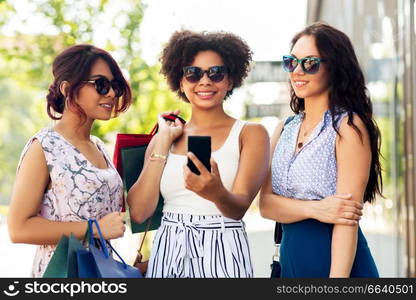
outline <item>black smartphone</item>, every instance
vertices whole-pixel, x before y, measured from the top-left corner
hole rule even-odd
[[[192,152],[203,164],[207,169],[207,170],[211,171],[210,159],[211,155],[211,136],[188,136],[188,152]],[[191,160],[188,158],[187,165],[194,174],[200,175],[199,171]]]

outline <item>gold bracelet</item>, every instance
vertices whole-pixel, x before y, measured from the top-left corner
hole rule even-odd
[[[163,162],[166,163],[167,157],[168,156],[164,155],[152,152],[150,156],[150,160],[152,161],[154,160],[158,160]]]

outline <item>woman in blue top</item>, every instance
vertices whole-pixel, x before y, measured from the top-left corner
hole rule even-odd
[[[365,81],[351,42],[344,33],[326,24],[316,23],[307,27],[292,39],[290,55],[284,56],[283,61],[284,69],[289,72],[291,87],[291,107],[296,115],[283,127],[281,123],[276,129],[272,139],[272,163],[268,178],[261,191],[260,205],[262,216],[283,223],[283,235],[280,251],[280,260],[282,267],[281,277],[378,277],[377,269],[365,239],[358,225],[363,202],[373,202],[377,193],[381,194],[382,184],[380,161],[380,133],[373,119],[371,100],[366,92]]]

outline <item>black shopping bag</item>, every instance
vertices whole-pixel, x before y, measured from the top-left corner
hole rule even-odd
[[[156,133],[158,128],[157,123],[149,134],[123,134],[121,133],[117,134],[113,159],[114,164],[123,180],[124,186],[127,192],[136,181],[138,178],[144,166],[144,158],[147,147],[153,137]],[[144,232],[156,229],[160,226],[161,222],[163,205],[164,201],[162,196],[159,195],[158,203],[154,214],[141,224],[138,224],[131,220],[131,225],[132,233]],[[181,117],[171,114],[161,116],[165,119],[173,121],[177,118],[183,123],[186,123]]]

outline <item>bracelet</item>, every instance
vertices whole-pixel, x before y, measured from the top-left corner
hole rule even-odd
[[[150,160],[152,161],[154,160],[158,160],[163,162],[166,163],[167,157],[168,156],[164,155],[152,152],[150,156]]]

